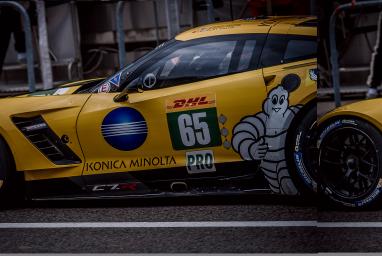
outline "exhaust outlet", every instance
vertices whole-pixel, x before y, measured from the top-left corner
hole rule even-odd
[[[173,182],[172,184],[171,182],[170,189],[174,192],[183,192],[188,190],[188,185],[184,182]]]

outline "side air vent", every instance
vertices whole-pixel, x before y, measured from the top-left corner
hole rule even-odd
[[[64,144],[56,134],[52,131],[44,120],[41,116],[29,118],[13,117],[12,120],[18,128],[36,148],[37,148],[50,160],[54,163],[58,165],[74,164],[81,163],[81,161],[68,146]]]

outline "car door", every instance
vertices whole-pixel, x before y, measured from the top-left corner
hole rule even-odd
[[[219,173],[217,166],[221,163],[242,161],[241,157],[232,149],[231,141],[233,128],[237,122],[246,116],[261,110],[263,100],[266,96],[266,90],[261,70],[257,69],[265,35],[248,35],[222,36],[178,42],[167,48],[151,59],[149,58],[129,75],[126,81],[122,81],[123,71],[104,83],[107,88],[111,81],[121,87],[130,88],[127,100],[115,103],[114,99],[120,92],[104,93],[102,88],[92,95],[79,115],[77,130],[85,158],[84,177],[103,174],[146,173],[153,170],[167,177],[179,177],[179,173],[189,176],[215,175]],[[158,177],[151,172],[149,177]]]
[[[264,79],[267,89],[268,94],[267,99],[264,103],[263,111],[267,116],[267,121],[265,122],[266,134],[264,140],[267,147],[267,152],[263,157],[260,167],[269,183],[270,187],[275,193],[296,194],[297,190],[290,176],[288,163],[286,157],[286,150],[290,149],[292,145],[287,145],[287,136],[289,127],[304,103],[313,100],[316,94],[317,66],[317,41],[316,36],[269,34],[261,59],[261,64],[263,68]]]

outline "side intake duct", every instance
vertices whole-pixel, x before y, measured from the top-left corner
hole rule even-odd
[[[37,116],[30,118],[12,117],[12,120],[18,128],[34,146],[40,150],[45,156],[55,164],[59,165],[76,164],[81,163],[81,161],[78,157],[68,146],[64,144],[61,140],[49,127],[45,121],[41,116]]]

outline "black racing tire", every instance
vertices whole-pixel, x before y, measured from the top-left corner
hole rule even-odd
[[[0,186],[0,201],[2,206],[6,205],[10,205],[20,201],[23,197],[23,187],[21,186],[22,182],[22,173],[17,173],[15,170],[13,158],[10,150],[7,144],[4,139],[0,137]]]
[[[295,124],[290,127],[290,134],[288,137],[287,146],[288,150],[287,153],[287,158],[289,162],[291,177],[298,190],[301,194],[310,196],[314,195],[317,190],[317,176],[316,172],[317,168],[316,128],[315,126],[317,118],[317,107],[314,105],[306,111],[303,111],[299,113],[295,120]]]
[[[351,117],[341,117],[329,120],[319,127],[318,139],[319,155],[319,192],[323,197],[328,199],[337,206],[362,209],[377,206],[382,196],[382,184],[381,180],[382,174],[382,134],[373,126],[369,123],[363,120]]]

